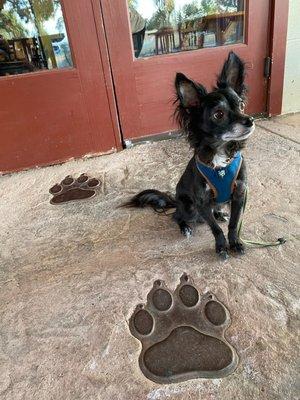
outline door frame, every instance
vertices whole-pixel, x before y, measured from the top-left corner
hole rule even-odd
[[[105,77],[106,89],[110,107],[111,117],[114,128],[114,134],[116,146],[116,150],[119,151],[123,149],[123,142],[121,126],[120,122],[116,96],[113,78],[110,58],[107,38],[103,16],[102,8],[101,4],[101,0],[90,0],[92,5],[94,17],[97,33],[98,38],[99,48],[103,71]]]
[[[284,84],[285,63],[286,51],[286,47],[288,24],[289,0],[271,0],[270,23],[269,56],[271,59],[271,68],[269,82],[268,93],[267,108],[268,116],[280,115],[282,111],[282,107]]]
[[[118,110],[113,85],[112,70],[111,72],[105,29],[103,21],[103,17],[100,5],[100,0],[89,0],[92,9],[93,19],[93,24],[92,29],[95,29],[97,37],[99,68],[102,69],[105,81],[105,89],[108,100],[111,122],[113,129],[113,137],[114,147],[107,151],[102,151],[82,156],[91,156],[107,154],[120,150],[122,147],[122,138],[121,127],[119,121]],[[74,53],[74,44],[75,36],[70,25],[69,21],[72,8],[69,5],[68,0],[60,0],[67,33],[74,66],[65,70],[75,69],[79,66]],[[96,131],[96,125],[94,125],[94,130],[93,134],[94,138],[94,143],[99,145],[99,131]],[[37,73],[49,73],[47,74],[64,71],[58,69],[50,71],[43,71]],[[84,47],[84,43],[80,43],[82,53],[87,53]],[[83,86],[83,92],[85,92],[85,88]],[[94,76],[95,79],[100,77]]]

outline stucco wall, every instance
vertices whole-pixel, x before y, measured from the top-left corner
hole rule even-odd
[[[284,87],[283,102],[282,113],[287,113],[300,111],[300,0],[290,0],[289,11],[288,31],[286,59],[285,72]]]

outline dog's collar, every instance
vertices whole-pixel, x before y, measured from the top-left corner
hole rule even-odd
[[[234,189],[236,180],[242,163],[242,156],[241,152],[237,152],[234,157],[229,160],[228,164],[224,167],[217,167],[215,168],[206,164],[201,161],[197,155],[195,155],[195,161],[197,169],[205,179],[207,183],[210,187],[214,194],[215,201],[218,203],[228,202]]]

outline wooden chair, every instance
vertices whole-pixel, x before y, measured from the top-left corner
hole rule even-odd
[[[176,48],[175,45],[175,36],[174,29],[171,27],[163,27],[165,28],[160,28],[155,34],[155,38],[156,54],[158,55],[160,50],[162,54],[172,53]]]

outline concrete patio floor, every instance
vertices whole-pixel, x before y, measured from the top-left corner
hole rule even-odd
[[[150,210],[121,210],[116,206],[139,190],[152,187],[172,191],[191,154],[186,141],[179,139],[139,146],[116,154],[0,177],[0,400],[175,400],[298,399],[300,393],[296,386],[299,351],[299,200],[299,158],[300,114],[257,122],[257,129],[245,153],[249,169],[250,195],[245,220],[244,237],[267,240],[285,236],[289,241],[281,248],[251,249],[242,257],[232,257],[224,264],[215,257],[212,237],[206,226],[201,225],[189,240],[182,237],[170,217],[155,214]],[[228,341],[236,348],[241,361],[235,373],[226,378],[213,380],[199,379],[171,385],[158,385],[146,379],[138,368],[140,344],[129,332],[128,321],[136,305],[145,301],[154,279],[164,279],[172,290],[184,271],[191,275],[201,292],[212,291],[230,309],[232,322],[226,333]],[[83,171],[102,180],[103,185],[98,196],[85,202],[53,206],[49,204],[49,188],[69,174],[79,175]]]

